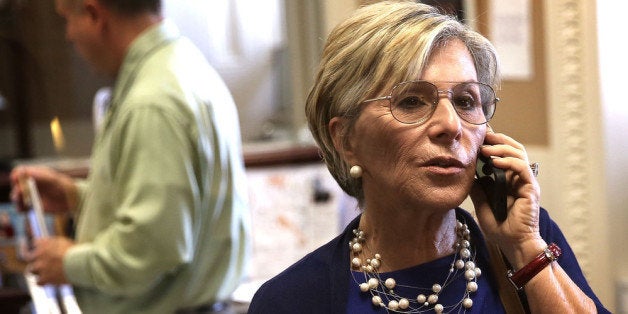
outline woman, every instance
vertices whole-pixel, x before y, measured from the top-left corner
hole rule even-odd
[[[326,45],[317,78],[306,105],[309,126],[321,149],[329,170],[343,189],[358,200],[362,212],[340,236],[307,256],[262,286],[252,301],[250,313],[400,313],[450,312],[500,313],[512,308],[512,303],[501,299],[508,286],[499,287],[506,276],[490,258],[488,240],[498,246],[514,273],[510,279],[521,291],[523,307],[534,313],[548,312],[555,313],[606,311],[588,285],[564,236],[539,203],[540,189],[529,163],[523,146],[504,134],[493,133],[487,123],[493,114],[497,100],[492,88],[498,84],[498,65],[494,48],[485,38],[450,17],[441,14],[431,7],[413,2],[383,2],[362,8],[332,31]],[[496,219],[479,184],[474,184],[477,154],[492,158],[494,166],[505,171],[508,187],[507,216],[503,222]],[[474,203],[479,226],[471,215],[458,207],[470,193]]]

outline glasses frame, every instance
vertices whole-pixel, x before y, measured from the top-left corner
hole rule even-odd
[[[441,83],[454,84],[449,89],[443,90],[439,90],[435,84],[431,82],[423,80],[416,80],[412,81],[404,81],[393,86],[389,95],[365,100],[361,103],[366,103],[383,100],[388,100],[389,104],[388,107],[393,117],[402,124],[421,124],[426,122],[434,113],[437,107],[441,97],[441,95],[446,94],[450,102],[459,118],[468,123],[475,125],[481,125],[486,124],[491,120],[495,113],[497,107],[497,103],[501,100],[497,97],[493,88],[489,85],[484,83],[472,81],[468,82],[454,82],[450,81],[438,82]],[[393,95],[396,89],[403,85],[410,84],[413,83],[426,83],[434,87],[437,92],[437,99],[432,104],[430,112],[425,117],[414,122],[403,122],[398,119],[393,112]],[[493,100],[491,102],[494,107],[490,116],[484,115],[487,121],[480,123],[470,122],[461,116],[452,100],[453,90],[458,86],[464,84],[469,84],[471,83],[487,87],[493,93]]]

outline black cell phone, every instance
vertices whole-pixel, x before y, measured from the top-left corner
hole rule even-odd
[[[476,178],[487,196],[488,202],[497,221],[502,222],[507,218],[507,187],[506,178],[504,170],[495,167],[492,162],[491,158],[478,154],[476,166]]]

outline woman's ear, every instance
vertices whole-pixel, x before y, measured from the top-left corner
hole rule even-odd
[[[335,117],[330,120],[328,127],[335,148],[340,154],[347,163],[352,164],[356,164],[354,152],[351,144],[351,140],[348,133],[348,125],[349,121],[345,118],[339,117]]]

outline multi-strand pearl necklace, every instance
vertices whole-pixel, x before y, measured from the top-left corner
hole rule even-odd
[[[481,270],[475,264],[475,254],[471,251],[470,232],[466,224],[458,221],[456,227],[457,238],[454,247],[455,253],[446,278],[441,284],[435,283],[429,288],[424,288],[404,285],[403,287],[418,290],[418,294],[410,298],[403,297],[395,293],[394,289],[397,285],[396,279],[390,278],[382,279],[378,271],[382,262],[381,255],[376,253],[373,258],[365,259],[361,258],[366,239],[364,232],[359,229],[353,229],[354,237],[349,243],[352,255],[351,266],[353,271],[362,271],[364,275],[364,281],[359,281],[353,276],[354,280],[359,286],[360,290],[365,293],[370,293],[373,305],[385,308],[389,311],[404,313],[421,313],[433,310],[437,313],[447,313],[457,309],[461,306],[465,309],[472,308],[473,302],[470,295],[478,290],[477,277],[481,276]],[[460,301],[451,305],[444,305],[438,302],[440,292],[463,273],[467,282],[465,290]]]

